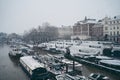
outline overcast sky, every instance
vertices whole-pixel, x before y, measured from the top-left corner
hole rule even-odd
[[[11,32],[22,33],[25,31],[23,30],[28,30],[35,26],[35,29],[38,25],[42,25],[42,23],[47,22],[48,22],[52,25],[56,26],[60,27],[58,26],[64,25],[69,26],[67,25],[72,25],[76,22],[80,20],[84,19],[85,15],[86,16],[90,18],[100,19],[106,16],[110,16],[112,17],[116,15],[120,15],[120,0],[0,0],[0,32],[4,32],[11,33]]]

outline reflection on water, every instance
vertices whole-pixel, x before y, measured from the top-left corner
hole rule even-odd
[[[18,60],[15,60],[9,57],[8,54],[8,53],[10,49],[7,45],[0,45],[0,80],[29,80],[29,79],[23,71],[19,65],[19,64]]]

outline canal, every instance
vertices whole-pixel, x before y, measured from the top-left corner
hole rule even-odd
[[[30,80],[23,70],[22,69],[19,64],[19,61],[17,60],[15,60],[9,57],[8,53],[10,49],[8,45],[0,45],[0,80]],[[88,66],[83,65],[82,72],[82,74],[86,76],[87,78],[90,74],[91,73],[99,73],[107,76],[111,79],[109,80],[120,80],[120,77],[114,74],[115,73],[110,73],[106,71],[100,70],[99,69]],[[47,52],[41,51],[41,55],[46,54],[46,53]]]
[[[29,79],[20,66],[18,61],[10,58],[8,55],[8,53],[10,49],[8,45],[0,45],[0,80],[29,80]]]

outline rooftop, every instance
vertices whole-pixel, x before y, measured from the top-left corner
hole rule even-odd
[[[42,63],[40,63],[31,56],[27,56],[19,58],[30,68],[32,69],[30,70],[33,70],[40,67],[44,67],[44,64]]]

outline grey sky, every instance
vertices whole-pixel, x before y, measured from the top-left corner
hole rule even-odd
[[[85,16],[87,16],[90,18],[100,19],[106,16],[110,16],[112,17],[116,15],[120,15],[120,0],[0,0],[0,32],[4,32],[11,33],[11,32],[22,33],[25,31],[23,30],[28,30],[32,28],[32,27],[36,27],[44,22],[48,22],[52,25],[58,26],[58,27],[62,25],[72,25],[77,21],[84,19]]]

